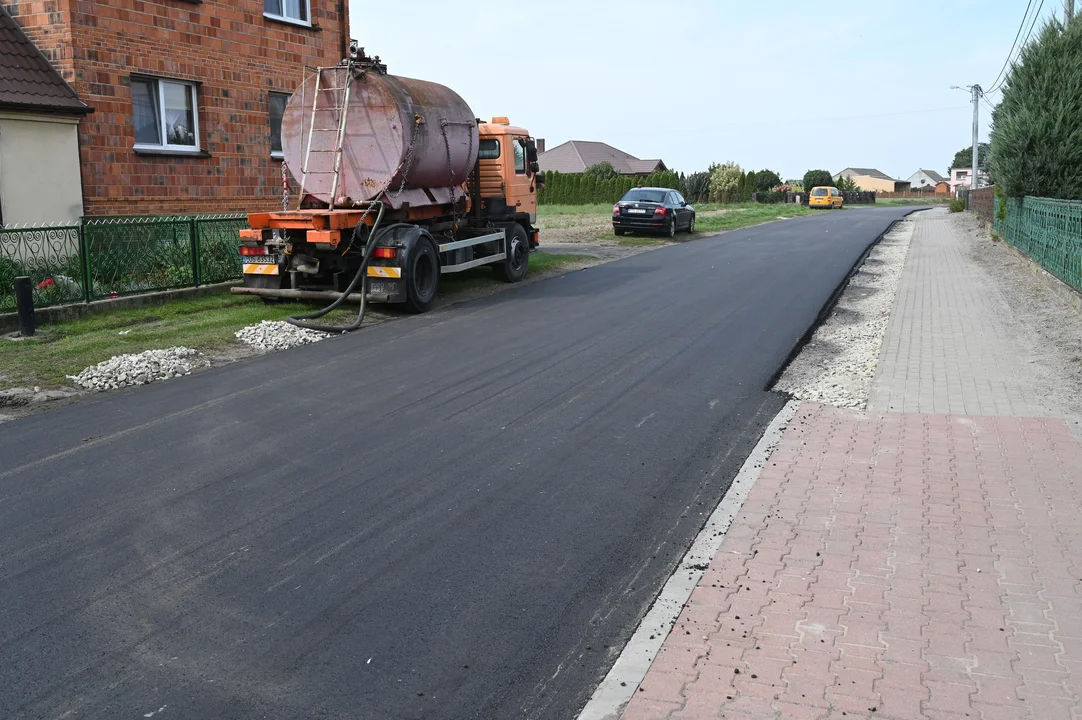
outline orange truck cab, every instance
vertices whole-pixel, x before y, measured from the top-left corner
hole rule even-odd
[[[534,157],[534,142],[527,130],[511,125],[507,117],[494,117],[489,123],[479,123],[480,146],[478,156],[478,171],[479,189],[483,214],[508,214],[522,217],[531,224],[536,222],[538,185],[545,180],[535,167],[531,168],[530,157]],[[537,247],[538,235],[533,233],[530,239],[532,247]]]

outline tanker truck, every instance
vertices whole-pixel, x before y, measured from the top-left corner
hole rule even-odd
[[[335,306],[345,300],[399,303],[418,314],[432,307],[441,276],[489,264],[501,280],[517,283],[527,273],[530,252],[540,244],[536,221],[537,193],[545,179],[538,166],[536,144],[527,131],[498,116],[486,122],[476,119],[469,105],[451,89],[435,83],[391,75],[378,57],[370,58],[354,43],[347,58],[337,66],[311,69],[284,109],[281,132],[284,160],[296,186],[295,207],[278,212],[251,213],[239,239],[244,283],[232,292],[274,299],[331,300]]]

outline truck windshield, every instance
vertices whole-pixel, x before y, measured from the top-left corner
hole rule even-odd
[[[623,201],[634,202],[640,202],[663,203],[667,191],[661,190],[637,189],[632,189],[623,197]]]

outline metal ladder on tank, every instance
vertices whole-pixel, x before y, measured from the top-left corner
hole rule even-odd
[[[351,61],[348,65],[334,67],[336,71],[340,69],[345,70],[346,84],[340,87],[321,87],[323,68],[317,70],[308,138],[298,196],[298,211],[303,201],[307,180],[310,175],[333,175],[330,199],[331,209],[335,206],[340,181],[342,157],[353,79],[353,65]],[[319,109],[320,92],[334,92],[332,107],[323,109],[340,112],[337,129],[321,128],[316,130],[316,114]],[[313,171],[309,170],[311,155],[334,153],[333,170]],[[313,137],[318,132],[336,132],[336,142],[333,150],[312,149]],[[344,92],[342,104],[338,105],[339,92]]]

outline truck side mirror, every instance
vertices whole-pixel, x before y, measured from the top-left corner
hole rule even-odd
[[[535,161],[531,161],[529,168],[531,173],[535,175],[539,173],[540,169],[539,164]]]
[[[527,156],[528,161],[532,163],[536,163],[538,156],[536,144],[533,139],[529,139],[526,144],[526,148]]]

